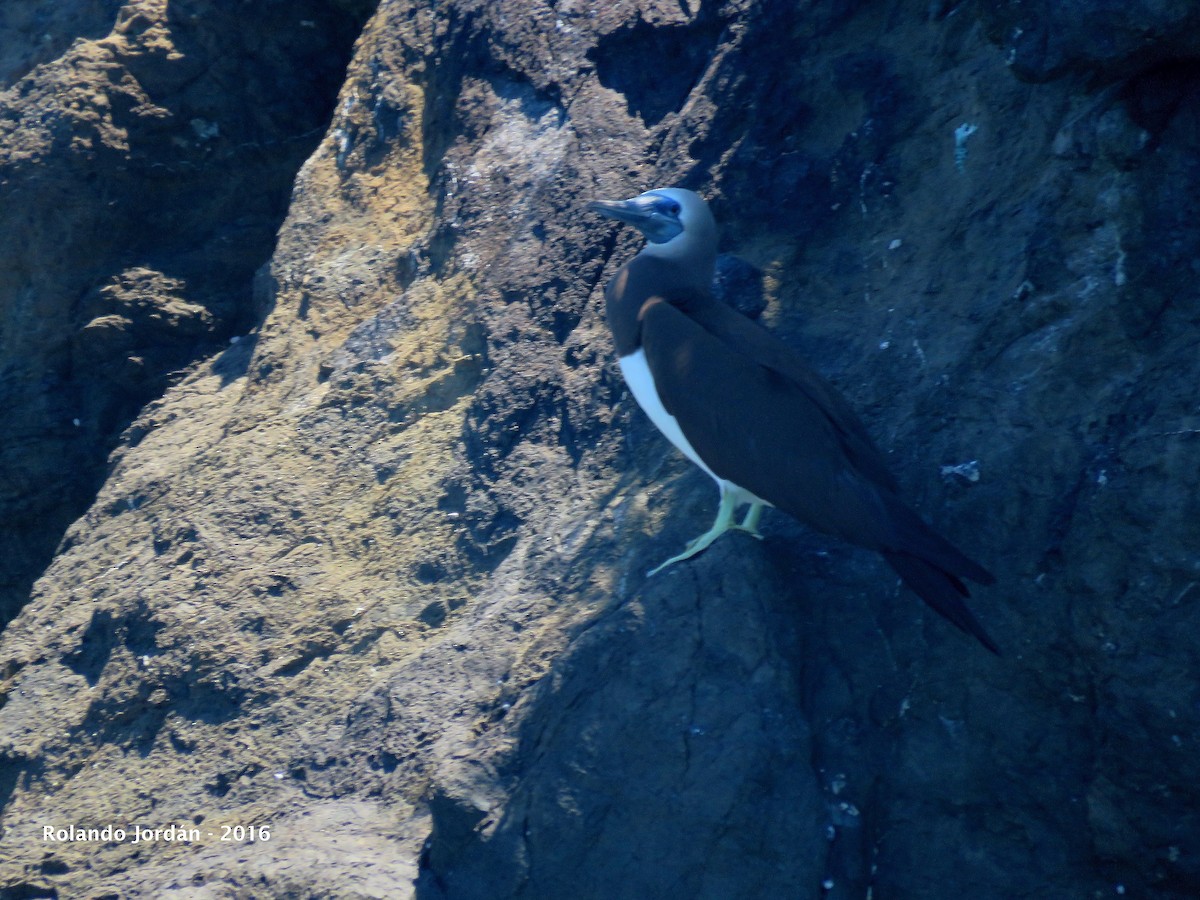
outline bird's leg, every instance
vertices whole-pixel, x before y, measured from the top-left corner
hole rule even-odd
[[[731,527],[744,531],[761,540],[763,537],[758,530],[758,525],[764,506],[762,502],[752,501],[741,523],[732,525]]]
[[[722,491],[719,508],[713,524],[708,531],[691,541],[681,553],[672,557],[648,572],[648,577],[677,562],[685,560],[704,550],[726,531],[735,526],[731,524],[736,503],[733,492]]]

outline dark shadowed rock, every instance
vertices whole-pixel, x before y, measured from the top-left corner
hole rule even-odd
[[[1155,65],[1200,58],[1200,8],[1187,0],[1009,0],[995,1],[976,4],[990,37],[1005,48],[1006,62],[1019,77],[1041,82],[1070,73],[1098,74],[1106,80],[1128,77]]]
[[[7,584],[15,617],[0,640],[0,893],[10,896],[709,898],[1195,897],[1200,891],[1199,543],[1200,119],[1194,3],[842,3],[621,1],[609,4],[388,0],[378,4],[225,4],[77,3],[78,18],[23,2],[1,16],[0,212],[9,240],[1,273],[0,388],[12,419],[4,453]],[[971,603],[1006,652],[996,660],[932,615],[875,558],[768,513],[761,543],[738,533],[652,579],[644,573],[708,524],[715,501],[709,479],[670,450],[623,388],[600,307],[602,286],[638,243],[586,211],[586,202],[673,183],[709,197],[723,232],[718,293],[808,356],[859,411],[921,513],[999,577]],[[199,828],[196,841],[47,841],[43,826]]]
[[[718,257],[716,267],[713,289],[716,296],[750,318],[757,319],[767,307],[763,289],[763,273],[747,262],[735,256],[725,254]]]

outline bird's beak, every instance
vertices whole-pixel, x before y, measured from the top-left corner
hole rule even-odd
[[[652,199],[646,199],[642,197],[637,197],[632,199],[621,201],[605,201],[601,200],[593,201],[588,204],[588,209],[601,215],[621,221],[641,229],[650,223],[655,211]]]
[[[621,221],[634,226],[652,243],[664,243],[672,239],[682,232],[682,226],[678,221],[667,218],[658,209],[655,196],[641,195],[632,199],[621,201],[593,201],[588,204],[588,209],[601,215]]]

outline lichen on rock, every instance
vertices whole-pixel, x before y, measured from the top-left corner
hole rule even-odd
[[[156,897],[178,890],[265,897],[915,897],[1141,895],[1188,898],[1200,891],[1197,707],[1197,290],[1200,109],[1190,4],[665,2],[582,4],[474,0],[229,4],[20,0],[0,13],[0,226],[0,393],[10,424],[0,448],[0,578],[8,623],[0,642],[0,894]],[[712,516],[711,485],[662,441],[623,388],[601,312],[601,287],[638,244],[586,214],[585,203],[673,183],[705,194],[723,228],[720,295],[804,353],[860,413],[920,511],[1000,578],[971,601],[1007,653],[996,661],[926,612],[872,557],[767,514],[762,543],[736,534],[656,578],[642,574]],[[43,827],[200,828],[200,841],[47,841]]]

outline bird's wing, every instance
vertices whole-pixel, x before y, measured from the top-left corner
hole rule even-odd
[[[935,610],[998,654],[998,648],[964,602],[969,595],[963,577],[989,585],[995,577],[940,536],[897,497],[890,487],[865,473],[848,447],[845,415],[860,429],[851,412],[831,412],[824,395],[831,395],[843,409],[846,405],[821,381],[825,394],[780,371],[780,367],[760,364],[662,298],[650,298],[641,310],[641,344],[661,401],[701,459],[714,472],[813,527],[882,553],[904,581]]]
[[[724,304],[703,298],[689,299],[677,305],[686,315],[737,353],[752,358],[789,381],[811,401],[828,420],[852,467],[862,476],[888,490],[895,492],[897,485],[884,456],[874,443],[859,419],[839,392],[802,361],[788,345],[759,325]]]
[[[844,414],[822,401],[831,388],[813,391],[813,383],[802,383],[776,366],[763,366],[707,329],[701,323],[661,298],[650,298],[641,310],[641,343],[662,402],[698,454],[714,472],[812,526],[874,549],[898,545],[889,533],[891,519],[880,492],[889,493],[890,476],[882,485],[870,465],[865,472],[859,461],[866,451],[854,451],[861,427],[839,399]],[[873,468],[882,468],[881,458]]]

